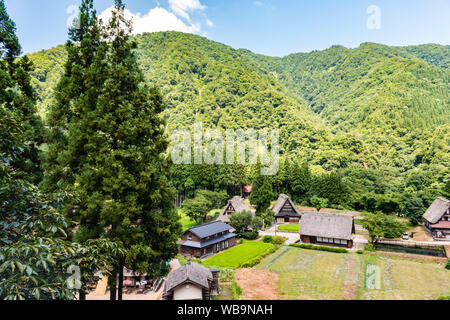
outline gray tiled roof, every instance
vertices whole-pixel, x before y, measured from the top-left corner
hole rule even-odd
[[[191,232],[201,239],[220,233],[232,229],[229,225],[221,221],[215,221],[213,222],[192,228],[188,230]]]
[[[179,241],[178,244],[189,247],[197,248],[199,249],[204,248],[208,246],[213,245],[222,241],[224,241],[237,236],[233,233],[229,233],[219,237],[209,240],[201,242],[189,241]]]
[[[438,222],[449,208],[450,206],[450,201],[444,198],[440,197],[438,197],[431,205],[426,211],[422,218],[424,218],[428,221],[433,224]]]
[[[303,213],[300,223],[300,235],[304,235],[321,237],[347,240],[351,240],[355,229],[354,226],[354,217],[351,215],[335,213]]]

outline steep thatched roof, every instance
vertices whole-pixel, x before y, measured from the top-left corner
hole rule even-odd
[[[233,207],[235,213],[240,213],[246,211],[250,211],[250,209],[243,203],[243,199],[238,196],[236,196],[229,200],[228,200],[227,204],[217,219],[217,221],[221,221],[227,223],[231,222],[230,221],[229,216],[225,214],[230,205]]]
[[[296,216],[301,216],[301,215],[298,209],[293,202],[287,195],[283,194],[281,194],[278,199],[276,203],[273,205],[272,210],[275,214],[275,216],[283,216],[287,215],[282,213],[284,212],[280,212],[286,202],[289,202],[290,206],[293,208],[295,217]]]
[[[209,284],[208,280],[213,280],[213,276],[211,270],[194,262],[190,262],[182,267],[171,272],[168,276],[165,285],[165,293],[166,293],[185,283],[191,283],[199,286],[206,289],[209,289]]]
[[[450,207],[450,201],[444,198],[440,197],[438,197],[431,205],[426,211],[422,217],[431,223],[434,224],[438,222]]]
[[[314,236],[319,237],[347,240],[352,240],[352,235],[355,231],[354,219],[352,215],[332,213],[318,213],[314,212],[312,213],[303,213],[300,225],[300,235]]]

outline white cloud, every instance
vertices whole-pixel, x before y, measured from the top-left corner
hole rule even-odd
[[[134,14],[127,9],[125,9],[125,18],[133,20],[133,34],[141,34],[147,32],[172,31],[178,31],[188,33],[201,33],[202,26],[200,22],[191,22],[191,16],[197,12],[203,11],[207,8],[201,4],[199,0],[169,0],[169,10],[166,9],[159,6],[149,10],[149,12],[143,15],[139,13]],[[109,7],[98,16],[105,22],[111,18],[114,7]],[[209,27],[213,27],[214,23],[206,17],[205,13],[201,13],[203,19],[206,19],[205,23]]]
[[[199,33],[201,30],[201,25],[193,23],[186,24],[173,13],[168,11],[165,8],[157,7],[150,10],[147,14],[143,15],[141,13],[133,14],[127,9],[125,9],[125,18],[133,20],[133,34],[141,34],[147,32],[172,31],[178,31],[188,33]],[[99,17],[105,22],[111,18],[113,7],[111,7],[102,12]]]
[[[206,6],[203,6],[200,2],[200,0],[169,0],[169,3],[171,10],[181,17],[189,21],[190,21],[190,17],[189,13],[191,13],[195,11],[202,11],[206,9]]]

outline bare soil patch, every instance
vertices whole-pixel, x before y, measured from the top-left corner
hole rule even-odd
[[[345,280],[343,291],[343,300],[354,300],[356,296],[356,292],[357,288],[359,271],[360,271],[359,261],[357,257],[353,255],[346,255],[345,258],[347,273]]]
[[[246,269],[238,269],[235,275],[235,279],[237,283],[242,290],[242,300],[278,300],[278,286],[277,284],[279,279],[277,274],[273,272],[268,270]]]

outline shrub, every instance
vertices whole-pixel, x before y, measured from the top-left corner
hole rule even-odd
[[[198,264],[202,264],[202,260],[200,259],[198,259],[192,258],[188,260],[191,262],[193,262]]]
[[[217,268],[219,271],[220,279],[218,279],[222,282],[229,282],[233,281],[235,274],[235,269],[231,268]]]
[[[273,236],[267,235],[263,237],[262,241],[265,243],[272,243],[273,241]]]
[[[358,254],[362,254],[365,252],[362,250],[357,250],[356,253]]]
[[[375,252],[376,250],[373,244],[366,244],[364,250],[367,251],[371,252]]]
[[[233,282],[231,286],[230,287],[231,294],[232,296],[232,300],[239,300],[239,298],[242,294],[242,289],[238,286],[236,282]]]
[[[326,247],[322,246],[317,246],[309,244],[290,244],[290,246],[305,249],[314,250],[331,252],[338,253],[348,253],[348,250],[343,248]]]
[[[450,300],[450,296],[442,296],[438,297],[437,301],[438,300]]]
[[[255,240],[259,238],[259,236],[258,232],[252,232],[248,231],[246,232],[242,232],[237,234],[238,238],[240,238],[248,240]]]
[[[448,260],[445,267],[446,269],[450,270],[450,260]]]
[[[276,237],[273,237],[272,243],[276,245],[280,245],[284,244],[284,242],[289,238],[278,236],[274,236]]]

